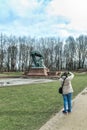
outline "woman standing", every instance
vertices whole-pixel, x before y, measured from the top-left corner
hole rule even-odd
[[[69,73],[65,72],[61,75],[61,78],[58,80],[61,81],[61,85],[63,83],[63,94],[62,95],[63,95],[64,109],[63,112],[64,114],[71,113],[72,110],[72,93],[73,93],[73,88],[72,87],[71,81],[73,78],[74,77],[74,74],[70,72],[68,72]],[[64,82],[64,83],[63,82]]]

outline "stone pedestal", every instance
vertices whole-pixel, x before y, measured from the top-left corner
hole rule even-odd
[[[48,68],[30,68],[30,69],[27,75],[30,76],[47,76],[49,74],[47,72],[49,71]]]

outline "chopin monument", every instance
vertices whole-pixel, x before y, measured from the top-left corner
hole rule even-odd
[[[29,71],[27,75],[30,76],[45,76],[49,75],[47,74],[48,70],[48,68],[46,68],[45,64],[44,66],[44,58],[42,54],[40,52],[36,51],[31,51],[30,55],[31,59],[31,66]]]

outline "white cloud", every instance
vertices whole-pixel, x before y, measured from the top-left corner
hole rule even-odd
[[[87,4],[86,0],[46,0],[48,1],[42,0],[2,0],[2,3],[0,0],[0,30],[3,32],[19,35],[23,35],[40,36],[52,36],[67,37],[70,35],[78,36],[76,35],[83,33],[87,34],[87,18],[86,14],[87,10],[86,6]]]
[[[32,13],[33,9],[37,8],[38,7],[38,3],[34,0],[9,0],[8,3],[8,7],[12,9],[18,16],[23,17],[28,17],[28,15],[30,15]]]
[[[50,17],[54,16],[58,16],[59,15],[67,17],[70,21],[70,25],[68,25],[68,28],[76,29],[77,31],[77,29],[81,31],[82,30],[87,30],[87,16],[86,11],[87,13],[87,6],[86,8],[87,2],[86,0],[53,0],[49,5],[47,8],[47,12],[49,16],[50,14]]]

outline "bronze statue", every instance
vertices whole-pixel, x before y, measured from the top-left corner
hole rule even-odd
[[[40,52],[36,51],[31,51],[30,55],[32,58],[32,67],[45,67],[43,60],[44,58]]]

